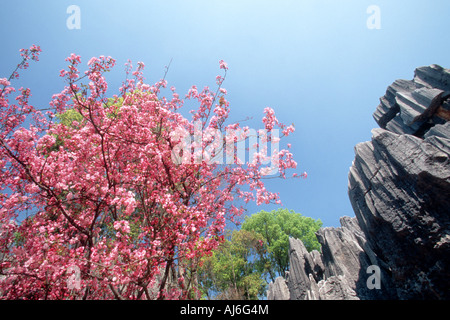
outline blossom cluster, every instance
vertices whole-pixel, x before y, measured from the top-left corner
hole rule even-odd
[[[192,120],[185,118],[178,110],[184,103],[172,86],[172,98],[161,97],[160,89],[168,85],[164,78],[152,86],[144,83],[142,62],[133,72],[131,62],[127,62],[127,77],[117,95],[107,98],[108,85],[104,74],[115,66],[114,58],[101,56],[89,59],[86,72],[80,73],[81,57],[73,54],[66,59],[70,65],[59,73],[67,83],[61,92],[53,96],[47,118],[29,103],[30,90],[21,88],[13,105],[7,98],[15,91],[8,78],[0,78],[0,170],[0,294],[5,299],[147,299],[186,298],[196,296],[195,273],[203,258],[222,242],[227,221],[237,221],[245,209],[235,200],[281,203],[278,194],[268,191],[264,184],[266,154],[261,152],[253,154],[252,161],[245,163],[234,161],[232,165],[193,160],[178,162],[172,160],[180,139],[174,132],[187,132],[193,135],[199,127],[207,135],[192,144],[192,148],[202,152],[225,145],[226,141],[214,138],[213,132],[231,130],[251,132],[237,123],[226,124],[231,109],[226,97],[227,91],[221,87],[224,77],[217,77],[219,89],[215,92],[206,87],[200,91],[193,85],[185,98],[198,102],[198,108],[192,111]],[[276,164],[281,177],[285,177],[285,171],[297,166],[289,150],[278,150]],[[285,136],[294,131],[277,120],[272,109],[267,108],[263,122],[267,130],[282,129]],[[20,51],[24,60],[38,60],[39,46]],[[221,60],[218,67],[226,72],[229,66]],[[73,270],[79,271],[75,280]]]

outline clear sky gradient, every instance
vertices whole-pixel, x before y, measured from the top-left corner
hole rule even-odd
[[[300,172],[308,171],[308,179],[272,180],[266,182],[270,190],[279,192],[284,207],[323,221],[324,226],[339,226],[339,216],[354,216],[347,193],[348,172],[354,157],[354,145],[371,139],[371,131],[376,125],[372,115],[388,85],[397,79],[412,79],[415,67],[433,64],[450,67],[450,1],[350,0],[288,0],[169,1],[42,0],[38,1],[2,1],[0,13],[2,36],[0,55],[0,77],[8,77],[19,60],[18,49],[40,44],[43,51],[39,63],[33,63],[14,85],[31,87],[33,105],[46,107],[53,93],[60,92],[64,84],[58,72],[68,64],[63,60],[72,53],[80,54],[84,65],[92,56],[111,56],[117,60],[116,69],[107,76],[112,94],[116,93],[124,77],[124,63],[128,60],[145,62],[145,76],[149,84],[163,77],[165,66],[173,59],[166,79],[183,97],[191,85],[215,87],[215,75],[221,74],[218,62],[221,58],[228,63],[229,69],[225,83],[231,105],[231,121],[252,117],[246,124],[255,129],[262,128],[263,109],[267,106],[274,108],[279,121],[296,126],[296,131],[284,144],[290,141]],[[71,4],[80,7],[80,29],[67,29],[66,22],[70,15],[66,11]],[[366,21],[373,15],[366,11],[371,4],[380,8],[380,29],[369,29]],[[248,205],[248,214],[277,207]]]

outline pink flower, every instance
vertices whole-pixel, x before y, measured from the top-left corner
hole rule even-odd
[[[262,120],[265,126],[265,129],[269,131],[272,130],[275,125],[278,124],[278,121],[276,117],[275,118],[275,113],[273,109],[269,107],[266,107],[264,110],[265,115]]]
[[[130,231],[130,229],[128,221],[124,220],[119,220],[121,221],[115,221],[114,224],[114,229],[118,231],[122,231],[123,233],[128,234]]]
[[[81,63],[81,58],[80,56],[73,53],[69,56],[71,57],[66,58],[66,61],[68,61],[72,63],[73,64]]]
[[[228,70],[228,67],[226,62],[223,61],[225,60],[221,60],[219,61],[220,69]]]
[[[6,86],[10,85],[10,82],[5,78],[0,78],[0,85]]]
[[[290,125],[290,126],[286,128],[281,132],[286,136],[287,136],[291,133],[295,131],[295,129],[294,125]]]
[[[87,65],[88,63],[88,67],[89,66],[93,64],[99,60],[95,57],[93,57],[88,61]]]
[[[8,300],[26,298],[30,289],[46,286],[46,290],[36,290],[33,298],[44,298],[43,291],[51,299],[82,298],[85,293],[88,299],[114,299],[119,291],[124,298],[137,298],[135,283],[146,283],[150,287],[157,287],[160,280],[156,276],[164,270],[169,260],[178,257],[174,264],[191,259],[198,261],[220,245],[226,225],[244,214],[244,202],[254,201],[258,204],[280,204],[279,195],[266,189],[262,175],[273,174],[272,168],[263,166],[270,160],[281,178],[285,178],[285,171],[297,165],[289,151],[271,147],[272,156],[268,154],[268,143],[278,142],[280,137],[261,129],[258,133],[236,122],[226,123],[230,111],[229,102],[225,99],[226,89],[220,87],[225,77],[217,76],[219,91],[192,86],[188,92],[189,104],[194,105],[192,118],[187,118],[176,110],[184,104],[171,86],[168,99],[159,90],[168,83],[163,81],[148,85],[142,81],[144,64],[137,63],[136,78],[129,79],[133,71],[129,62],[126,71],[128,76],[117,95],[109,96],[105,94],[108,87],[105,72],[115,64],[112,58],[102,56],[90,59],[88,69],[82,78],[76,66],[82,59],[73,53],[67,60],[68,67],[60,73],[71,84],[52,97],[50,114],[62,113],[70,109],[76,112],[77,120],[68,125],[52,120],[37,110],[27,113],[30,90],[20,89],[19,104],[10,104],[4,95],[14,91],[5,77],[0,79],[0,139],[17,155],[17,159],[0,155],[1,182],[0,189],[10,187],[16,191],[8,196],[0,196],[0,231],[3,242],[14,241],[16,227],[5,235],[6,222],[15,218],[18,212],[36,208],[33,218],[20,225],[20,235],[25,238],[25,245],[15,246],[7,253],[12,256],[4,265],[5,271],[30,273],[30,277],[7,277],[0,284],[0,290]],[[208,163],[226,143],[234,146],[234,141],[242,141],[256,136],[261,139],[248,141],[258,153],[247,163],[227,147],[224,154],[231,151],[229,166]],[[89,286],[89,290],[67,290],[67,268],[78,264],[83,271],[82,287]],[[277,120],[272,108],[266,108],[263,121],[267,128],[277,127],[289,133],[293,130]],[[40,49],[36,47],[21,51],[28,60]],[[221,59],[219,68],[227,70],[227,64]],[[85,263],[88,252],[93,263]],[[195,164],[197,154],[202,161]],[[166,299],[171,293],[162,291]]]

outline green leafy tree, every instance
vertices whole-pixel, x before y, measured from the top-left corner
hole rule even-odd
[[[259,258],[257,267],[261,273],[267,273],[273,282],[277,275],[284,275],[289,268],[289,237],[301,239],[308,251],[316,250],[320,250],[320,245],[315,234],[323,224],[320,219],[316,220],[287,209],[279,209],[268,212],[263,210],[247,218],[242,225],[242,230],[251,231],[261,235],[267,248],[263,251]]]
[[[264,249],[263,240],[262,236],[252,231],[242,230],[235,230],[229,238],[210,256],[204,259],[203,264],[198,273],[198,282],[201,288],[204,298],[209,299],[232,300],[252,300],[257,299],[263,296],[265,292],[267,284],[261,272],[257,270],[256,266],[259,257]]]
[[[274,281],[277,275],[283,275],[289,268],[289,236],[302,240],[308,251],[320,250],[320,245],[315,234],[322,225],[322,221],[306,217],[292,210],[278,209],[270,212],[262,211],[246,218],[240,230],[233,231],[230,237],[209,257],[203,260],[203,265],[199,270],[198,284],[205,298],[210,299],[256,299],[263,296],[267,287],[268,279]]]

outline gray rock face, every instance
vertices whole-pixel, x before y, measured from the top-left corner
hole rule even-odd
[[[450,102],[448,98],[450,97],[450,71],[434,64],[430,66],[417,68],[415,71],[413,80],[397,80],[389,86],[384,96],[380,99],[380,103],[373,116],[375,120],[381,128],[399,134],[412,134],[421,137],[432,127],[437,124],[445,124],[450,118]]]
[[[416,68],[413,80],[397,80],[389,86],[374,114],[374,118],[381,128],[372,129],[372,140],[355,146],[355,158],[349,173],[348,193],[356,218],[342,217],[340,228],[323,228],[316,234],[322,246],[322,252],[307,252],[300,240],[290,240],[290,255],[291,269],[286,280],[290,299],[450,299],[450,123],[450,70],[434,65],[428,67]]]
[[[372,275],[367,273],[367,268],[372,265],[379,265],[384,264],[377,257],[368,245],[364,235],[357,222],[356,218],[341,217],[341,228],[321,228],[317,234],[318,239],[322,246],[322,252],[314,251],[308,252],[301,240],[290,238],[290,263],[291,267],[285,278],[278,277],[274,283],[269,284],[268,300],[330,300],[384,299],[393,297],[387,286],[383,284],[383,290],[372,290],[367,288],[367,280]],[[382,271],[380,277],[381,279],[387,275]]]
[[[290,296],[289,290],[286,283],[285,279],[282,277],[277,277],[274,283],[270,282],[268,290],[267,295],[268,300],[289,300]]]

